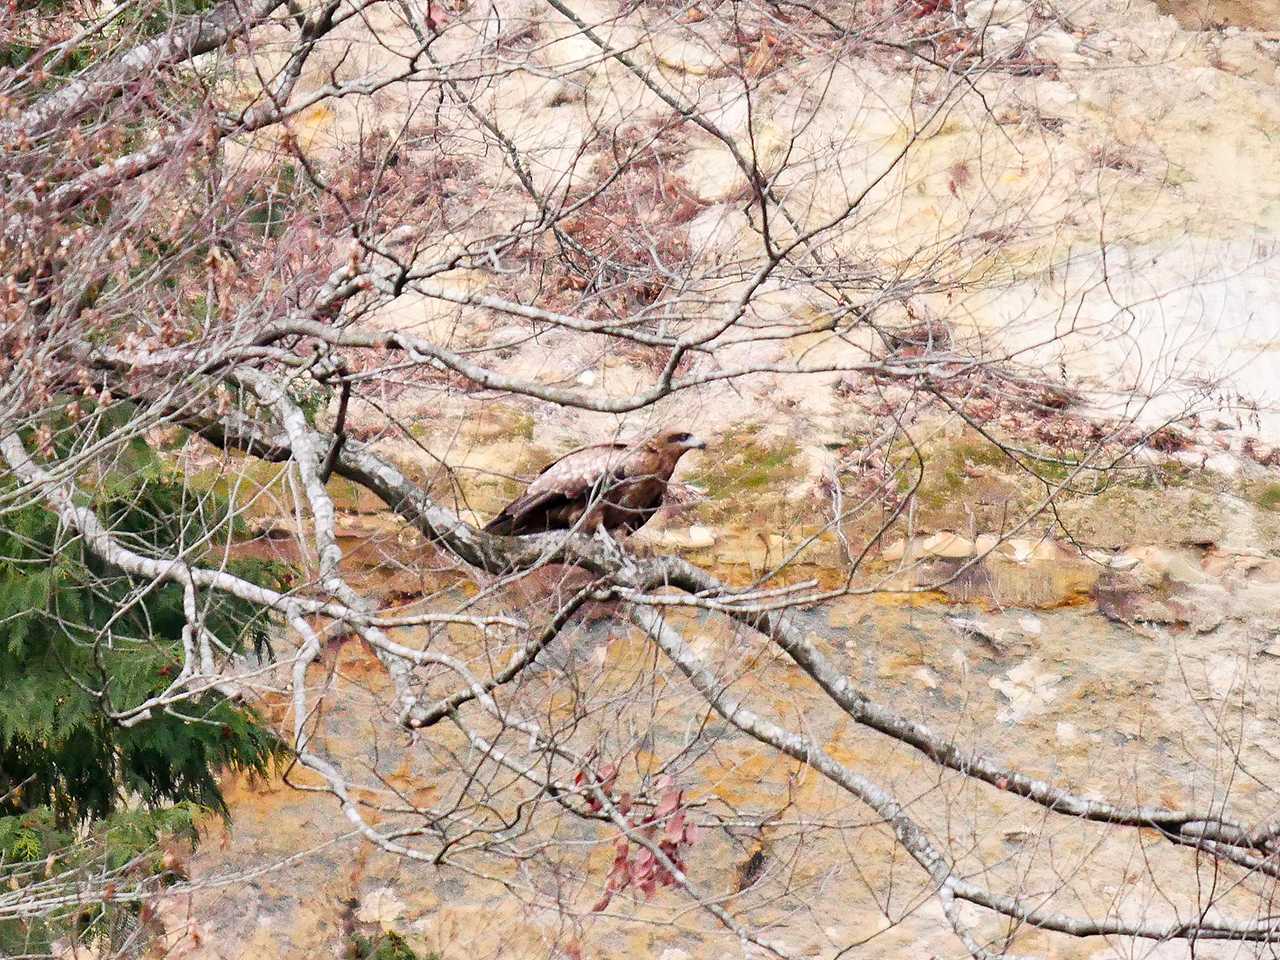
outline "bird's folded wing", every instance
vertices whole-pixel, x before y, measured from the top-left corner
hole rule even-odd
[[[594,470],[599,474],[609,465],[619,462],[622,454],[630,448],[625,443],[607,442],[580,447],[568,452],[544,467],[530,485],[530,490],[546,478],[565,478]]]
[[[505,507],[501,513],[487,524],[485,529],[491,532],[498,532],[520,525],[522,519],[537,511],[545,511],[557,508],[577,499],[586,497],[608,475],[623,479],[621,454],[628,449],[624,444],[606,443],[580,448],[565,455],[546,467],[529,485],[523,494]]]

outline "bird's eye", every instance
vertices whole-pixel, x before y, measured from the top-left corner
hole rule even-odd
[[[688,433],[677,433],[672,438],[672,442],[681,443],[688,441],[692,436]]]

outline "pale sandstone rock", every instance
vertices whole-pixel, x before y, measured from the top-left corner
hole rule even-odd
[[[1231,593],[1221,585],[1207,584],[1191,588],[1186,594],[1175,598],[1175,605],[1188,624],[1199,633],[1205,633],[1217,629],[1236,612]]]
[[[750,187],[747,173],[724,144],[714,144],[691,151],[688,160],[680,169],[680,175],[695,195],[708,202],[719,203],[734,197]],[[777,173],[786,159],[789,143],[788,136],[782,128],[765,119],[756,119],[751,136],[742,130],[733,135],[735,146],[746,164],[753,164],[763,177],[769,178]]]
[[[1026,0],[970,0],[964,7],[966,24],[975,30],[979,30],[990,25],[1026,25],[1030,12]]]
[[[704,201],[715,203],[723,202],[738,193],[747,186],[746,176],[731,153],[722,146],[698,148],[690,152],[688,160],[680,169],[681,177],[695,196]]]
[[[1070,551],[1051,540],[1040,540],[1033,548],[1031,552],[1031,559],[1041,561],[1054,561],[1071,558],[1074,554]]]
[[[1007,541],[1006,545],[1009,549],[1011,557],[1016,563],[1026,563],[1032,559],[1032,554],[1035,548],[1035,543],[1031,541],[1021,538],[1015,538]]]
[[[759,237],[750,229],[747,217],[738,206],[723,204],[709,207],[699,213],[688,225],[688,235],[691,248],[705,259],[716,261],[735,259],[759,247]]]
[[[1239,473],[1241,466],[1240,461],[1233,454],[1223,452],[1209,456],[1204,462],[1205,468],[1225,476],[1233,476]]]
[[[698,525],[690,527],[688,531],[688,538],[689,546],[693,548],[701,548],[713,546],[716,541],[716,536],[714,531],[709,527]]]
[[[654,42],[654,53],[659,63],[663,66],[679,72],[696,76],[703,76],[723,66],[723,59],[710,45],[696,43],[680,39],[667,39]]]
[[[1027,614],[1018,619],[1018,627],[1027,637],[1039,637],[1043,628],[1042,627],[1041,619],[1031,614]]]
[[[956,559],[965,559],[974,555],[974,545],[972,541],[953,533],[947,532],[940,532],[926,538],[920,546],[921,551],[929,555],[943,558]]]
[[[1165,577],[1186,584],[1200,584],[1206,582],[1208,578],[1198,562],[1185,552],[1154,546],[1130,548],[1123,556],[1141,563],[1148,578],[1158,578]]]
[[[899,539],[884,549],[881,555],[884,560],[891,561],[896,561],[901,560],[908,555],[910,548],[909,540],[904,539]]]
[[[1018,563],[1027,563],[1035,561],[1054,561],[1064,558],[1057,544],[1050,540],[1033,541],[1022,538],[1015,538],[1006,542],[1013,560]]]
[[[560,71],[572,72],[595,67],[603,57],[601,49],[575,25],[566,21],[555,25],[553,32],[557,39],[541,48],[538,55],[547,65]],[[597,35],[606,31],[595,29]]]
[[[1213,62],[1224,70],[1241,77],[1262,84],[1274,84],[1277,74],[1277,58],[1274,51],[1267,51],[1265,41],[1255,35],[1244,34],[1223,37],[1213,54]],[[1274,40],[1270,46],[1275,47]]]
[[[391,887],[380,887],[362,898],[356,914],[357,919],[364,923],[389,924],[398,919],[405,911],[405,904]]]
[[[1063,66],[1080,66],[1088,63],[1088,58],[1080,53],[1080,45],[1074,37],[1059,29],[1051,29],[1035,35],[1028,41],[1027,46],[1033,55]]]
[[[715,533],[710,527],[698,525],[685,528],[668,528],[657,531],[646,531],[642,536],[649,542],[657,546],[673,549],[704,549],[715,545],[717,538]]]
[[[1011,26],[993,25],[987,28],[983,35],[984,47],[996,56],[1008,56],[1013,54],[1028,40],[1028,32],[1024,25]]]
[[[940,684],[938,677],[932,670],[927,667],[920,667],[915,671],[914,675],[925,688],[930,690],[934,690],[938,688]]]
[[[1057,685],[1062,676],[1042,669],[1037,661],[1028,660],[1010,670],[1004,677],[993,677],[988,682],[991,687],[1001,693],[1007,701],[1007,705],[996,713],[997,719],[1005,723],[1018,723],[1030,717],[1044,713],[1058,696]]]

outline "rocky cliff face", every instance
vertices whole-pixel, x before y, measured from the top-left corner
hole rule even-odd
[[[1130,491],[1090,512],[1100,546],[1085,555],[1067,541],[1013,539],[936,593],[848,598],[803,617],[810,634],[855,683],[913,716],[1035,775],[1084,793],[1176,807],[1227,801],[1262,818],[1273,809],[1280,759],[1272,734],[1280,720],[1280,538],[1276,513],[1228,494],[1178,489]],[[214,827],[191,867],[198,879],[236,878],[167,905],[168,956],[305,958],[338,952],[350,932],[396,931],[415,947],[446,958],[550,956],[566,942],[559,915],[546,906],[547,890],[509,867],[488,872],[408,862],[369,849],[338,816],[328,794],[298,792],[311,781],[297,770],[282,782],[230,785],[233,829]],[[893,858],[889,836],[813,775],[761,755],[755,744],[719,730],[716,752],[683,774],[697,802],[779,820],[774,827],[712,831],[689,855],[690,874],[702,888],[724,895],[793,956],[824,956],[864,939],[866,956],[951,955],[953,946],[934,909],[918,907],[928,890]],[[1119,839],[1104,828],[1049,824],[1035,808],[944,776],[904,747],[893,749],[836,714],[783,657],[765,655],[739,691],[759,708],[797,717],[835,756],[909,797],[950,790],[950,816],[962,816],[965,858],[998,874],[1015,864],[1025,891],[1077,872],[1100,878],[1074,895],[1135,917],[1160,914],[1169,898],[1194,899],[1202,878],[1184,868],[1156,835]],[[450,774],[450,751],[466,749],[456,735],[437,727],[417,738],[398,731],[383,709],[393,693],[378,660],[355,643],[329,655],[312,680],[336,688],[323,749],[352,766],[384,770],[382,787],[426,806]],[[591,919],[574,937],[586,956],[708,957],[737,954],[737,943],[716,925],[678,911],[679,897],[668,891]],[[645,673],[646,639],[612,622],[606,617],[575,628],[550,656],[589,661],[597,689],[627,691]],[[917,561],[910,576],[938,583],[985,545],[946,531],[889,546],[877,569],[888,575],[901,555]],[[585,909],[604,884],[613,850],[608,835],[561,822],[549,835],[579,845],[582,857],[567,864],[562,896]],[[759,652],[758,640],[710,619],[695,626],[699,654],[730,671]],[[1063,942],[1026,928],[1012,941],[1019,953],[1078,958],[1120,956],[1098,941]],[[689,731],[677,723],[683,692],[673,687],[655,700],[654,753],[677,748]],[[758,561],[720,544],[746,535],[727,520],[712,531],[727,568]],[[388,568],[385,541],[365,574],[392,593],[406,584]],[[1202,956],[1238,956],[1237,948],[1200,947]],[[1161,878],[1124,866],[1136,857]],[[1237,762],[1251,774],[1247,782],[1232,782]],[[961,826],[928,820],[943,836]]]
[[[923,408],[909,428],[930,462],[910,524],[875,550],[867,582],[902,589],[942,583],[936,591],[845,599],[811,614],[807,627],[854,681],[958,738],[1077,790],[1178,807],[1224,800],[1265,817],[1280,782],[1280,420],[1273,405],[1280,380],[1280,4],[1197,1],[1086,0],[1055,16],[1019,0],[968,0],[966,18],[994,27],[989,41],[1025,44],[1030,70],[980,78],[985,98],[960,100],[883,183],[870,182],[877,160],[907,143],[913,74],[892,52],[869,50],[854,68],[779,57],[751,115],[720,67],[729,53],[705,21],[671,22],[633,52],[738,133],[815,225],[865,189],[864,226],[841,253],[886,266],[924,251],[953,284],[945,294],[922,290],[910,304],[960,351],[1053,371],[1078,400],[1068,410],[992,397],[1005,436],[1059,450],[1090,422],[1125,415],[1150,428],[1194,407],[1197,426],[1140,450],[1141,469],[1062,495],[1057,516],[1038,518],[992,551],[1003,518],[1029,512],[1046,490],[996,458],[944,409]],[[169,957],[278,958],[332,956],[349,930],[391,929],[446,959],[548,957],[571,938],[586,957],[738,957],[742,946],[669,893],[598,916],[567,937],[548,895],[590,904],[609,870],[610,839],[564,823],[546,828],[581,851],[552,891],[510,865],[487,875],[387,857],[355,839],[330,798],[281,783],[231,785],[232,831],[213,830],[191,871],[214,886],[166,906]],[[758,755],[730,734],[684,776],[699,800],[776,818],[767,830],[719,831],[690,854],[690,873],[798,956],[828,956],[856,941],[862,957],[955,956],[958,949],[933,906],[916,909],[927,888],[895,859],[886,832],[810,775]],[[686,495],[636,539],[643,547],[679,552],[742,582],[801,545],[820,527],[830,477],[876,448],[874,400],[897,404],[904,389],[833,376],[757,376],[669,402],[659,413],[720,429],[706,457],[682,469]],[[725,666],[760,657],[742,696],[804,723],[830,750],[908,797],[950,792],[955,822],[929,821],[978,870],[992,870],[1030,892],[1092,870],[1102,881],[1075,889],[1084,909],[1121,903],[1126,916],[1158,910],[1209,882],[1151,837],[1045,823],[1034,811],[935,769],[832,715],[785,660],[709,619],[697,628],[702,654]],[[658,118],[663,105],[544,9],[520,8],[539,32],[545,74],[516,71],[493,82],[484,107],[539,160],[533,174],[549,185],[578,163],[591,130],[615,118]],[[570,444],[614,430],[615,417],[497,404],[416,410],[411,392],[399,401],[415,437],[385,447],[431,480],[431,452],[448,453],[458,507],[481,519],[512,491],[510,479]],[[318,667],[316,680],[340,687],[325,749],[358,765],[377,756],[391,788],[426,804],[460,741],[440,729],[412,739],[383,714],[387,681],[373,656],[349,643]],[[680,239],[706,261],[733,262],[757,239],[737,199],[746,185],[723,144],[682,129],[666,158],[693,202]],[[622,397],[650,376],[641,357],[600,356],[578,343],[512,340],[512,370]],[[367,502],[346,501],[349,542],[370,545],[354,565],[389,591],[423,589],[399,564],[427,551]],[[646,657],[643,640],[605,618],[578,627],[555,656],[590,658],[602,688],[632,684]],[[799,347],[812,359],[870,355],[884,346],[825,333],[811,289],[779,285],[757,307],[760,322],[815,327]],[[380,316],[386,326],[428,328],[451,342],[502,336],[490,319],[443,312],[424,300]],[[1129,954],[1103,940],[1063,941],[1028,929],[1010,931],[1013,952],[1097,960]],[[361,120],[392,124],[404,101],[389,93],[379,117],[308,116],[306,136],[341,139]],[[825,533],[797,556],[796,577],[830,577],[847,545]],[[680,690],[654,692],[655,753],[687,733],[672,723]],[[501,211],[508,170],[488,156],[469,173]],[[635,38],[634,25],[594,0],[589,13],[619,44]],[[458,270],[440,282],[469,290],[487,278]],[[1199,946],[1195,956],[1253,956],[1234,947]],[[742,347],[758,363],[779,349],[764,341]],[[1186,956],[1186,946],[1156,945],[1141,956]],[[1160,885],[1131,865],[1167,863]],[[733,290],[706,290],[708,309],[724,306]],[[875,531],[871,519],[842,533],[862,542]],[[1258,401],[1254,416],[1237,417],[1242,395]],[[220,888],[218,876],[260,871]]]

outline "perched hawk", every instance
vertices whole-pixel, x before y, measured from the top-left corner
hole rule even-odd
[[[522,535],[575,527],[586,532],[619,530],[627,534],[643,526],[662,506],[667,484],[679,459],[690,449],[705,449],[705,442],[680,429],[668,429],[635,444],[608,443],[579,448],[549,465],[529,484],[524,493],[485,526],[487,532],[503,535]]]

